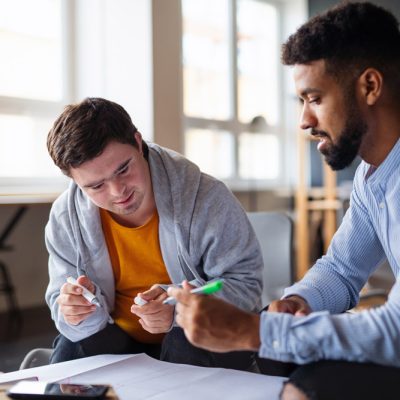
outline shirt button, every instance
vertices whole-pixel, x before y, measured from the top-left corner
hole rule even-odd
[[[274,349],[278,349],[279,347],[279,341],[277,340],[273,340],[272,342],[272,346]]]
[[[379,208],[383,209],[385,206],[385,205],[382,201],[379,205]]]

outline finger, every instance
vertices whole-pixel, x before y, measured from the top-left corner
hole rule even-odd
[[[157,301],[158,302],[152,302],[147,304],[143,306],[132,305],[131,308],[131,312],[141,317],[144,316],[170,315],[172,315],[173,310],[173,306],[165,304],[163,304]]]
[[[158,318],[154,319],[150,318],[139,318],[149,327],[158,327],[162,326],[171,325],[163,318]]]
[[[284,300],[279,300],[277,301],[273,301],[270,305],[268,309],[268,311],[275,312],[289,313],[293,313],[297,310],[290,301]]]
[[[185,280],[182,282],[182,286],[184,290],[189,291],[197,287],[194,287],[196,286],[190,284],[187,280]]]
[[[75,305],[86,306],[91,306],[92,304],[80,294],[62,294],[56,299],[57,303],[61,306],[71,306]]]
[[[270,303],[267,311],[270,312],[277,312],[281,311],[280,308],[280,301],[274,301]]]
[[[300,311],[297,311],[294,315],[294,316],[301,317],[308,315],[304,312],[299,310]]]
[[[66,316],[75,316],[87,314],[91,314],[96,308],[96,306],[92,305],[90,306],[64,306],[60,307],[60,311]]]
[[[178,306],[180,305],[179,302],[176,308],[175,321],[178,325],[184,329],[185,329],[186,325],[185,324],[185,319],[181,309],[181,312],[179,312]]]
[[[64,315],[64,320],[68,323],[73,325],[77,325],[91,316],[93,312],[88,313],[75,315]]]
[[[79,287],[79,286],[68,283],[64,283],[61,287],[60,289],[60,293],[63,294],[73,294],[80,295],[82,292],[82,288]]]
[[[149,332],[153,334],[162,333],[166,332],[168,330],[169,326],[170,325],[162,324],[152,324],[140,319],[139,322],[141,324],[142,328]]]
[[[155,309],[154,306],[150,307],[150,304],[147,304],[143,306],[132,305],[131,308],[131,312],[140,317],[148,315],[151,315],[158,314],[160,310],[158,309],[160,308]]]
[[[310,313],[308,309],[302,308],[298,310],[297,310],[295,314],[293,315],[298,316],[306,316],[310,314],[308,313]]]
[[[86,276],[84,275],[82,275],[77,278],[77,282],[81,285],[88,289],[90,292],[94,293],[95,289],[95,288],[93,284],[90,279]]]
[[[190,291],[186,289],[181,289],[177,287],[171,287],[169,288],[168,289],[168,295],[174,297],[178,302],[183,304],[188,305],[192,296],[195,296],[191,294],[190,295]]]
[[[72,317],[70,318],[64,317],[65,321],[69,324],[74,326],[77,325],[84,320],[84,318],[76,317]]]
[[[68,316],[64,316],[64,318],[69,324],[73,325],[77,325],[89,317],[92,313],[85,313],[87,314],[83,314]]]
[[[188,307],[182,304],[183,303],[178,303],[175,308],[175,322],[180,326],[185,329],[187,328],[191,328],[193,326],[192,313],[188,312],[187,313]]]
[[[157,285],[153,285],[150,289],[144,292],[140,293],[141,296],[144,300],[149,301],[157,299],[160,295],[165,294],[165,290],[164,290],[160,287]]]
[[[152,301],[142,306],[139,306],[135,304],[132,304],[131,308],[131,312],[133,312],[136,314],[141,314],[145,315],[158,313],[168,309],[168,307],[172,307],[162,303],[162,301]]]

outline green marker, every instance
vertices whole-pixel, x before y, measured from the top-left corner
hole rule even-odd
[[[207,295],[212,294],[218,291],[222,288],[223,284],[223,280],[216,280],[205,285],[191,290],[190,293],[196,294],[203,294]],[[163,303],[164,304],[174,305],[178,303],[177,302],[175,298],[171,296],[164,300]]]

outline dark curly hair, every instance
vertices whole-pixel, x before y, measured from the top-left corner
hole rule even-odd
[[[135,138],[135,134],[137,130],[129,115],[123,107],[116,103],[102,98],[86,98],[82,102],[66,106],[62,114],[58,117],[48,135],[47,140],[48,151],[54,162],[61,170],[65,174],[70,176],[70,169],[78,167],[87,161],[91,160],[101,154],[107,145],[112,141],[129,144],[137,148],[138,144]],[[145,158],[147,158],[147,146],[143,141],[143,149]]]
[[[282,46],[282,63],[286,65],[305,64],[318,60],[325,60],[327,72],[334,76],[340,82],[348,82],[348,79],[355,79],[368,67],[376,68],[382,73],[386,82],[391,82],[388,86],[398,99],[400,90],[400,38],[399,23],[393,14],[381,7],[367,2],[344,2],[319,15],[315,16],[302,26],[293,34],[288,39]]]

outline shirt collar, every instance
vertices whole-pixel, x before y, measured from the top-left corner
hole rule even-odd
[[[378,167],[374,167],[373,165],[366,163],[365,175],[364,176],[365,181],[367,181],[372,184],[377,183],[385,183],[393,173],[399,166],[400,156],[400,139],[398,139],[396,143],[384,160]]]

